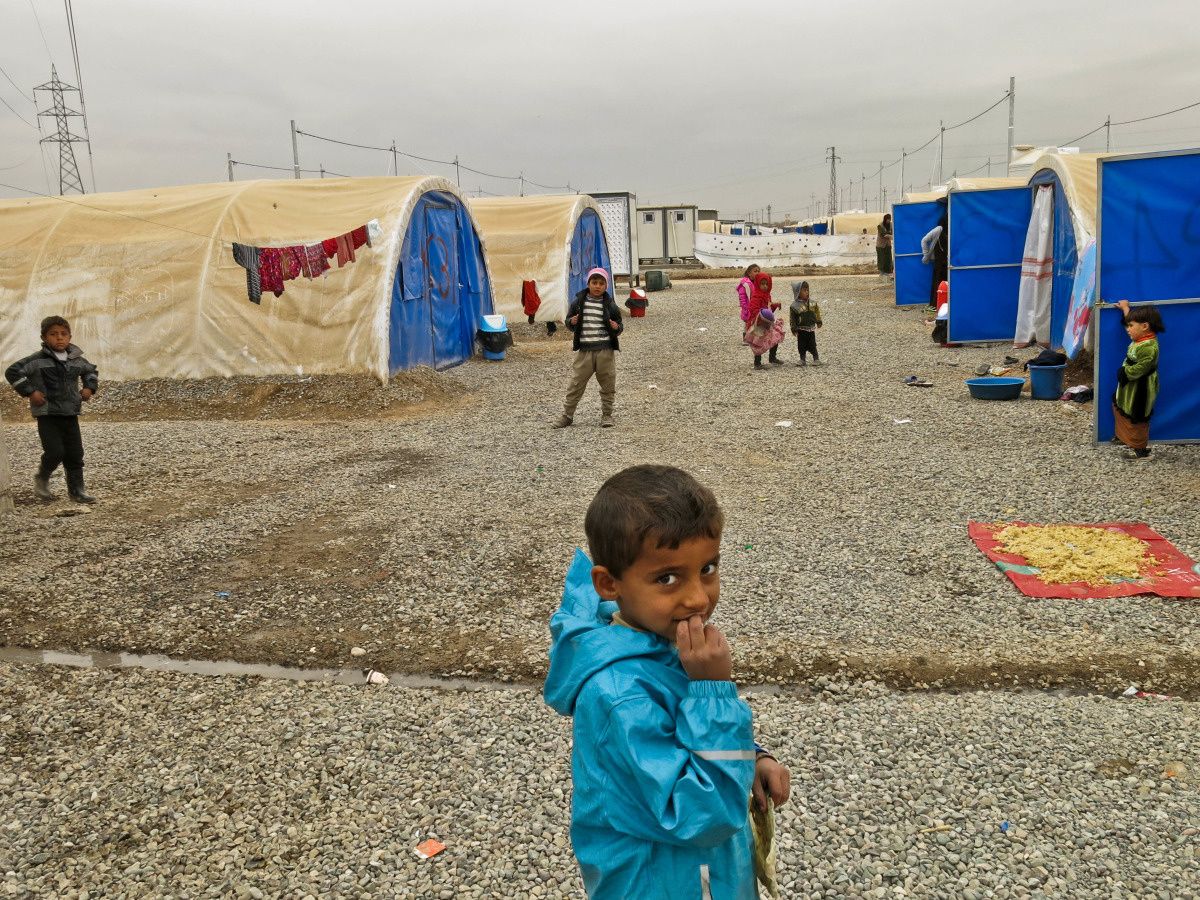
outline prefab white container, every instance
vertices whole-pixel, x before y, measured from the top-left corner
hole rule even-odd
[[[698,225],[698,210],[696,206],[677,205],[671,206],[639,207],[637,211],[637,227],[639,252],[642,260],[682,260],[695,258],[694,236]]]
[[[638,232],[636,223],[637,209],[636,195],[629,192],[588,192],[599,209],[608,245],[613,275],[627,277],[632,281],[640,274]]]

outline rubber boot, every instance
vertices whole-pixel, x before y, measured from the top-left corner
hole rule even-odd
[[[49,473],[44,473],[39,469],[34,478],[34,494],[37,499],[45,501],[52,501],[56,499],[55,495],[51,491],[49,485]]]
[[[68,489],[68,493],[71,500],[77,503],[88,504],[92,504],[96,502],[96,498],[86,492],[82,469],[70,470],[66,472],[66,478]]]
[[[780,366],[785,365],[782,361],[778,359],[778,347],[774,347],[770,349],[768,360],[770,364]]]

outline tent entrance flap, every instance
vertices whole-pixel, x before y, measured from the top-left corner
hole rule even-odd
[[[933,265],[922,263],[921,240],[939,222],[943,207],[936,202],[898,203],[892,207],[894,232],[893,245],[895,264],[894,272],[895,306],[929,305],[932,289]]]
[[[594,267],[604,268],[612,277],[612,270],[604,230],[599,216],[591,209],[585,209],[577,220],[571,241],[571,258],[567,302],[569,303],[579,291],[586,287],[587,272]],[[609,289],[615,298],[615,287],[610,283]]]
[[[952,192],[949,196],[949,271],[950,307],[948,338],[951,342],[964,343],[1012,340],[1015,332],[1022,260],[1032,209],[1032,192],[1026,185],[1022,187]]]
[[[469,215],[457,197],[441,192],[428,192],[421,197],[409,220],[394,281],[389,321],[389,374],[420,365],[441,369],[460,364],[473,355],[475,331],[482,313],[491,312],[490,291],[480,245]]]
[[[1194,349],[1200,340],[1200,151],[1185,151],[1106,158],[1099,161],[1099,206],[1097,248],[1097,303],[1112,303],[1119,299],[1156,304],[1167,330],[1160,336],[1159,393],[1150,424],[1150,442],[1200,442],[1200,356]],[[1116,387],[1116,376],[1129,344],[1119,309],[1104,305],[1097,310],[1096,357],[1096,433],[1099,440],[1111,439],[1114,429],[1111,399]]]

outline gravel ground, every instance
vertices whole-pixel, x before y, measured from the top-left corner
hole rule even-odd
[[[106,670],[73,671],[41,666],[0,666],[2,766],[0,770],[0,895],[15,897],[583,897],[569,845],[569,726],[528,690],[478,693],[336,686]],[[793,771],[793,802],[780,811],[780,871],[785,897],[1195,897],[1200,883],[1200,760],[1195,739],[1200,713],[1196,704],[992,692],[960,695],[891,693],[873,684],[824,683],[812,697],[753,695],[757,733]],[[448,845],[445,854],[422,862],[411,849],[430,836]]]
[[[619,362],[618,427],[600,431],[594,385],[569,430],[549,429],[560,408],[570,356],[566,333],[549,340],[520,323],[517,347],[505,363],[473,362],[437,376],[441,384],[404,416],[386,396],[387,417],[357,406],[353,382],[341,399],[325,384],[309,421],[296,420],[305,400],[290,386],[285,420],[118,421],[117,411],[84,425],[90,487],[103,499],[88,516],[55,517],[66,504],[37,505],[21,473],[17,514],[0,522],[0,642],[27,647],[147,652],[304,665],[347,665],[355,645],[368,651],[360,663],[385,670],[535,679],[544,672],[548,622],[591,495],[606,476],[635,461],[683,465],[714,488],[727,511],[723,602],[716,619],[731,636],[742,681],[791,681],[832,673],[907,686],[1084,684],[1109,692],[1129,684],[1200,697],[1200,604],[1151,598],[1085,602],[1024,599],[967,540],[967,520],[1144,521],[1200,559],[1200,447],[1167,447],[1136,467],[1089,443],[1089,410],[1054,402],[983,403],[969,399],[961,383],[980,361],[999,362],[1004,348],[945,350],[931,344],[919,310],[895,310],[888,287],[869,277],[811,279],[827,323],[819,338],[825,367],[754,372],[740,340],[733,281],[683,284],[653,298],[648,318],[629,321]],[[4,428],[18,473],[32,469],[37,438],[32,426],[7,418]],[[929,376],[933,389],[909,389],[900,382],[909,373]],[[140,415],[135,392],[124,391],[130,419]],[[213,386],[200,385],[196,396],[210,403]],[[186,406],[187,385],[171,395]]]

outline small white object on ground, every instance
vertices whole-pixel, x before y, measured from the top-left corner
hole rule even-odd
[[[782,420],[776,422],[775,425],[777,427],[788,428],[792,427],[793,423],[791,420]]]
[[[367,651],[363,648],[356,646],[351,648],[350,653],[351,657],[360,657],[365,656]]]
[[[370,670],[367,674],[366,679],[367,683],[373,685],[384,685],[388,684],[390,679],[383,673],[376,670]]]
[[[658,389],[658,385],[656,384],[651,384],[647,385],[648,389]]]
[[[893,423],[896,425],[908,424],[913,423],[911,419],[906,418],[904,419],[893,419]]]
[[[705,327],[700,327],[696,329],[699,332],[706,332],[708,329]]]

